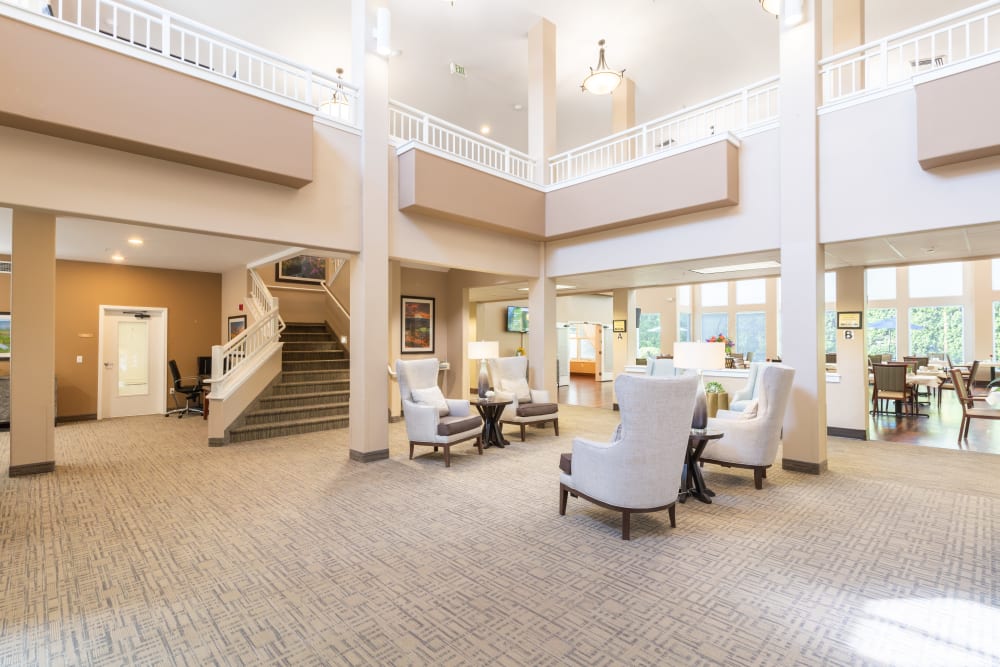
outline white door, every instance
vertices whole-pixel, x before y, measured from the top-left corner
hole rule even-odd
[[[167,382],[166,361],[166,313],[164,309],[117,307],[102,307],[99,368],[100,376],[98,418],[133,416],[163,413],[165,406],[165,387]]]
[[[611,328],[601,324],[597,324],[593,326],[593,341],[596,352],[595,367],[595,380],[600,382],[613,380],[613,345]]]

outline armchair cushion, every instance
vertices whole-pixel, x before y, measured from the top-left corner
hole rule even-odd
[[[558,413],[558,405],[554,403],[529,403],[525,405],[519,405],[516,409],[516,415],[520,417],[526,417]]]
[[[513,393],[518,404],[527,403],[532,402],[532,393],[527,381],[525,378],[519,378],[513,379],[505,378],[501,378],[499,382],[500,390],[506,393]]]
[[[449,414],[449,405],[438,385],[424,388],[411,388],[411,394],[414,400],[417,404],[430,406],[437,409],[439,416],[443,417]]]
[[[759,403],[759,399],[753,399],[747,403],[744,409],[740,414],[742,419],[752,419],[758,416]]]
[[[462,417],[456,416],[443,417],[438,421],[437,431],[438,435],[444,436],[448,436],[481,427],[483,422],[480,417],[476,415]]]

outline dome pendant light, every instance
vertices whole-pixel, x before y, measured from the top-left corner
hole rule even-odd
[[[761,7],[763,10],[776,16],[777,17],[779,15],[780,11],[781,0],[759,0]]]
[[[624,69],[619,72],[609,68],[605,59],[605,40],[601,39],[598,43],[600,48],[597,69],[590,68],[590,74],[582,81],[581,90],[596,95],[604,95],[612,93],[619,85],[623,79]]]

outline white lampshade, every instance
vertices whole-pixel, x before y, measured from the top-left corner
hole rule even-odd
[[[499,357],[499,343],[496,341],[474,341],[469,343],[468,354],[468,359],[490,359]]]
[[[674,360],[674,366],[678,368],[703,370],[725,368],[725,343],[691,342],[675,342],[673,350]]]

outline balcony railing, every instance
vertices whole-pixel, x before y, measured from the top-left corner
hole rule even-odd
[[[854,95],[887,89],[910,80],[915,75],[940,67],[972,59],[1000,49],[1000,0],[991,0],[893,35],[822,60],[820,64],[824,105]]]
[[[141,0],[58,0],[48,3],[0,0],[0,13],[17,17],[17,12],[3,7],[44,7],[38,14],[60,24],[71,26],[97,39],[87,40],[99,44],[102,38],[168,61],[175,67],[179,65],[197,69],[200,73],[213,75],[222,85],[243,84],[241,88],[349,125],[355,125],[358,92],[356,88],[338,78],[316,72],[241,40]],[[45,20],[36,23],[45,27]]]
[[[674,150],[692,142],[718,134],[748,129],[778,119],[778,78],[772,78],[743,89],[705,102],[697,106],[674,113],[549,158],[550,183],[554,184],[592,175],[665,151]]]
[[[390,101],[389,112],[389,136],[399,142],[416,141],[472,164],[521,181],[533,182],[534,172],[534,162],[530,156],[498,143],[484,138],[470,131],[396,101]]]

